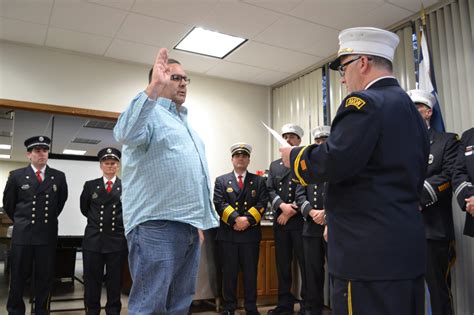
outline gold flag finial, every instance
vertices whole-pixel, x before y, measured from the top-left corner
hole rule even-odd
[[[422,24],[422,26],[426,26],[426,14],[425,9],[422,3],[421,5],[420,16]]]

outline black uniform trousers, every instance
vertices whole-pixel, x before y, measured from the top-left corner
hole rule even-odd
[[[324,288],[325,274],[324,267],[327,249],[326,243],[322,237],[317,237],[303,236],[304,258],[305,272],[304,277],[306,285],[305,298],[305,315],[322,315],[322,311],[324,307]]]
[[[31,281],[34,286],[33,290],[35,298],[34,304],[35,314],[38,315],[49,314],[49,301],[54,277],[56,250],[56,245],[22,245],[12,244],[11,251],[10,287],[7,305],[7,310],[10,315],[25,315],[25,305],[23,299],[23,293],[27,279],[31,276]]]
[[[331,274],[330,280],[332,291],[331,298],[333,315],[425,315],[424,308],[425,304],[424,295],[424,277],[421,276],[415,279],[383,281],[352,281],[340,279]]]
[[[237,298],[236,293],[239,270],[242,270],[244,286],[244,307],[247,312],[257,312],[256,302],[257,296],[257,275],[259,254],[260,242],[254,242],[238,243],[225,241],[218,241],[222,265],[222,289],[224,302],[223,311],[234,311],[237,306]]]
[[[101,305],[100,303],[102,284],[104,281],[104,265],[106,270],[105,281],[107,296],[107,301],[105,309],[107,315],[119,315],[121,308],[121,292],[123,276],[123,269],[127,255],[127,250],[117,252],[105,253],[101,253],[85,250],[83,250],[84,281],[85,287],[84,301],[87,315],[96,315],[100,314]]]
[[[453,243],[449,241],[435,240],[427,240],[427,258],[428,256],[426,279],[430,295],[430,299],[432,315],[454,315],[451,290],[451,282],[450,271],[451,263],[453,263],[454,255]]]
[[[280,225],[274,222],[273,231],[274,229],[275,249],[278,283],[278,307],[283,311],[293,311],[294,308],[295,298],[291,292],[292,282],[292,262],[295,254],[300,270],[302,277],[301,294],[300,292],[304,304],[306,287],[304,259],[302,229],[286,230]]]

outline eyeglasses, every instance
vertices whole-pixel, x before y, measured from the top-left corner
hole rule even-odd
[[[186,76],[184,76],[177,74],[173,74],[170,76],[170,80],[177,81],[177,82],[181,82],[183,80],[188,84],[189,84],[191,79]]]
[[[350,64],[362,58],[362,56],[358,56],[338,66],[337,70],[341,76],[342,78],[345,74],[345,68]]]

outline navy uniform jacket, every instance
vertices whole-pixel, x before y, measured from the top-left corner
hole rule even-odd
[[[18,245],[55,245],[57,241],[58,231],[58,217],[63,209],[68,196],[68,189],[64,173],[58,170],[46,166],[44,179],[40,185],[31,166],[15,170],[11,172],[7,181],[4,192],[3,201],[4,208],[7,214],[14,223],[12,238],[12,243]]]
[[[282,212],[280,208],[279,208],[282,203],[292,203],[296,201],[296,194],[297,182],[292,181],[291,170],[285,167],[281,159],[279,159],[272,162],[270,165],[267,181],[267,188],[273,212],[275,213],[274,225],[278,224],[276,219]],[[298,209],[294,209],[298,212],[289,219],[287,223],[281,227],[285,230],[298,230],[303,228],[303,219]]]
[[[296,202],[300,209],[305,221],[302,235],[312,237],[322,237],[324,232],[324,225],[320,225],[314,222],[313,220],[309,215],[310,210],[314,209],[319,210],[325,209],[324,205],[325,187],[325,183],[321,184],[311,184],[307,186],[298,185],[296,192]]]
[[[474,188],[473,184],[474,180],[474,128],[471,128],[463,133],[461,139],[455,167],[452,180],[453,188],[455,192],[455,196],[462,210],[465,211],[466,207],[466,199],[474,195]],[[464,230],[464,234],[474,237],[474,217],[467,213],[466,214],[466,218]]]
[[[261,217],[265,210],[268,200],[268,196],[265,184],[265,180],[261,177],[247,171],[245,178],[243,190],[239,189],[234,173],[232,172],[216,178],[214,190],[214,202],[215,208],[220,217],[220,225],[217,232],[216,240],[238,242],[257,242],[261,240],[261,229],[260,225]],[[246,216],[250,223],[250,227],[243,231],[235,231],[233,227],[235,220],[238,216]]]
[[[451,180],[453,168],[456,161],[458,146],[457,134],[448,133],[441,133],[437,132],[431,128],[428,132],[430,139],[430,153],[428,161],[427,178],[425,180],[420,202],[422,209],[423,218],[425,225],[425,234],[427,239],[436,240],[444,240],[449,241],[454,240],[454,229],[452,211],[452,193]]]
[[[395,78],[385,78],[375,82],[366,90],[352,93],[343,100],[333,121],[330,136],[325,144],[292,149],[290,159],[295,177],[303,184],[328,182],[325,202],[328,228],[329,272],[336,277],[366,281],[377,280],[412,279],[424,274],[426,267],[426,244],[422,216],[419,210],[420,196],[426,174],[429,151],[429,140],[426,126],[419,113],[407,94],[400,87]]]
[[[86,225],[82,246],[84,250],[102,253],[107,253],[126,250],[127,246],[124,230],[122,212],[121,194],[122,194],[121,180],[117,177],[110,193],[107,193],[102,177],[97,179],[86,182],[80,197],[80,208],[83,215],[87,217],[87,227]]]

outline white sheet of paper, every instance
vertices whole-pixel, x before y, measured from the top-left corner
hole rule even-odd
[[[271,128],[266,125],[262,120],[261,122],[265,127],[273,136],[279,143],[282,147],[288,147],[290,146],[285,139],[282,138],[280,134]]]

